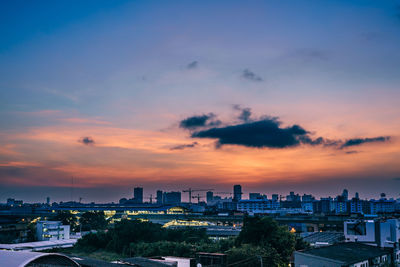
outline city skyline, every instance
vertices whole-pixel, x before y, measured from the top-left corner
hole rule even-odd
[[[234,184],[241,184],[245,193],[287,194],[291,191],[318,197],[338,195],[346,187],[352,196],[358,191],[361,198],[378,198],[381,192],[398,199],[400,184],[400,107],[398,103],[400,98],[400,4],[395,1],[328,1],[310,4],[306,1],[281,2],[269,1],[205,1],[187,3],[175,2],[122,1],[71,2],[67,1],[4,1],[0,5],[0,203],[11,197],[31,201],[44,201],[47,196],[56,201],[69,201],[72,194],[76,200],[108,202],[132,195],[134,187],[143,187],[145,197],[159,189],[167,191],[180,191],[189,188],[213,188],[218,191],[231,191]]]

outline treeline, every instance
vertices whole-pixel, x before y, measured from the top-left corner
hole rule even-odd
[[[142,257],[164,256],[195,257],[196,252],[211,252],[226,253],[228,256],[228,263],[233,264],[238,263],[238,266],[253,266],[262,261],[264,266],[287,266],[290,260],[290,257],[295,249],[303,248],[306,245],[294,235],[287,230],[287,227],[281,226],[270,217],[249,217],[244,220],[244,225],[240,234],[237,238],[217,241],[211,241],[206,234],[205,229],[198,229],[188,228],[174,229],[164,228],[159,224],[137,220],[124,220],[117,222],[113,228],[95,233],[91,233],[86,235],[76,243],[75,249],[91,253],[97,251],[106,251],[118,253],[122,256],[127,257],[144,256]]]

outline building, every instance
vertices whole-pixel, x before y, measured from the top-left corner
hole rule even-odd
[[[135,187],[134,190],[134,197],[133,199],[135,203],[143,203],[143,188],[141,187]]]
[[[42,241],[29,242],[10,244],[0,244],[0,250],[25,251],[40,251],[52,249],[57,248],[66,248],[73,247],[77,241],[77,239],[60,239],[62,240]]]
[[[371,206],[369,202],[365,200],[362,200],[357,197],[350,199],[350,206],[349,204],[350,209],[350,213],[355,214],[371,214]]]
[[[156,200],[157,204],[163,204],[163,191],[159,190],[157,190],[156,195]]]
[[[304,232],[300,233],[300,235],[303,239],[306,242],[310,244],[310,246],[315,247],[326,246],[335,244],[343,242],[345,239],[344,233],[342,232],[324,231],[320,231],[322,232]]]
[[[38,221],[36,225],[36,233],[38,241],[49,241],[66,239],[70,239],[70,226],[68,225],[62,225],[62,221]]]
[[[301,202],[301,208],[303,212],[312,213],[314,211],[314,207],[313,202]]]
[[[302,198],[302,202],[312,202],[316,199],[310,194],[303,194]]]
[[[0,250],[1,266],[5,266],[9,267],[16,266],[24,267],[37,266],[61,266],[80,267],[81,265],[71,258],[62,254],[52,253],[25,252]]]
[[[346,241],[351,242],[360,242],[381,247],[393,247],[395,243],[400,241],[400,219],[382,219],[368,220],[361,219],[357,220],[349,220],[344,222],[344,232]]]
[[[321,198],[320,201],[315,201],[314,204],[314,208],[313,206],[314,213],[320,213],[329,214],[333,212],[335,208],[333,199],[330,197],[326,198]]]
[[[382,198],[378,200],[371,200],[370,202],[371,214],[388,213],[393,213],[395,210],[396,201],[394,200],[387,200],[386,198]]]
[[[267,195],[258,193],[249,193],[249,199],[251,200],[262,199],[266,200],[267,199]]]
[[[241,200],[242,194],[242,189],[241,185],[234,185],[233,190],[233,201],[237,202],[237,201]]]
[[[345,196],[341,195],[342,196],[337,196],[337,197],[334,202],[334,210],[336,214],[340,214],[347,213],[348,211],[348,202]]]
[[[7,201],[7,206],[21,206],[23,205],[23,201],[21,200],[16,200],[12,198],[8,198]]]
[[[167,205],[169,204],[171,205],[180,204],[181,202],[181,192],[175,192],[171,191],[173,192],[164,192],[163,195],[163,203]]]
[[[344,189],[341,196],[345,199],[343,200],[346,201],[348,200],[348,190],[346,189]]]
[[[391,264],[393,261],[390,250],[359,243],[352,242],[350,243],[341,243],[333,245],[294,252],[294,259],[295,267],[319,267],[323,266],[336,267],[363,267],[384,266],[384,264]]]
[[[291,202],[300,202],[301,200],[301,198],[299,194],[294,194],[293,190],[291,193],[290,191],[290,194],[286,196],[286,201]]]
[[[212,191],[208,191],[206,194],[206,198],[207,204],[211,204],[213,202],[214,198],[213,192]]]
[[[280,207],[280,203],[279,202],[275,202],[271,200],[259,199],[254,199],[250,200],[240,200],[237,204],[237,210],[243,212],[245,212],[249,214],[260,214],[269,213],[270,210],[274,210],[279,208]]]

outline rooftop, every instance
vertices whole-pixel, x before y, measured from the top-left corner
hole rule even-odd
[[[390,251],[381,248],[363,244],[361,243],[349,242],[347,243],[341,243],[329,246],[311,249],[300,251],[300,253],[307,254],[330,259],[340,261],[346,264],[350,264],[355,263],[362,261],[380,256],[389,254]]]

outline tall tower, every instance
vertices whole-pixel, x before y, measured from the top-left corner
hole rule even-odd
[[[134,190],[134,201],[137,203],[143,203],[143,188],[141,187],[135,187]]]
[[[344,189],[342,195],[344,198],[346,202],[348,199],[348,190],[346,189]]]
[[[163,204],[163,191],[159,190],[157,190],[156,200],[157,204]]]
[[[234,185],[233,189],[233,193],[234,197],[233,196],[233,201],[237,201],[236,202],[240,200],[241,200],[242,190],[242,189],[241,185]]]
[[[213,201],[214,197],[213,196],[213,192],[212,191],[208,191],[206,194],[207,204],[209,204]]]

